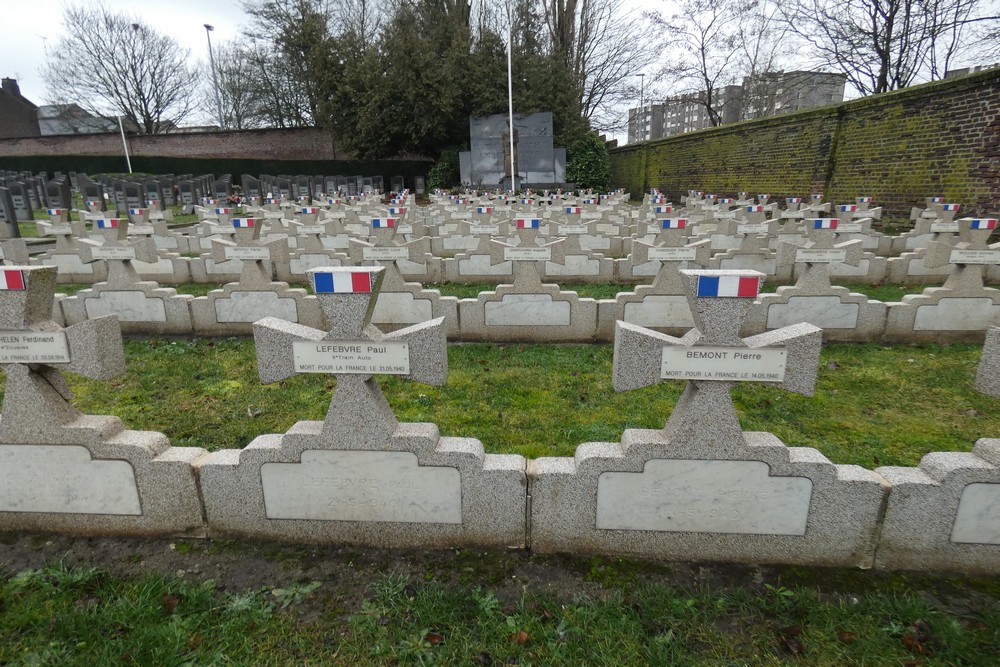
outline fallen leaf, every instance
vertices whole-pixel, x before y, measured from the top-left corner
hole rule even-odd
[[[167,614],[172,614],[180,601],[179,598],[168,593],[164,592],[161,597],[162,603]]]
[[[425,636],[425,640],[434,645],[440,644],[444,640],[444,636],[442,634],[435,632],[428,632]]]
[[[510,635],[510,641],[520,644],[524,644],[528,641],[529,637],[528,632],[521,630]]]
[[[840,631],[836,634],[839,641],[845,644],[851,644],[857,640],[857,635],[854,633],[844,631]]]

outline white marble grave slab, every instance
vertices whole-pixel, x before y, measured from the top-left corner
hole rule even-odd
[[[433,319],[433,308],[430,299],[415,299],[413,294],[406,292],[381,292],[378,297],[371,321],[377,324],[411,324],[418,323]]]
[[[241,274],[243,262],[239,260],[229,260],[218,262],[210,258],[205,258],[205,269],[207,275],[220,274]]]
[[[145,262],[137,260],[132,260],[132,266],[137,272],[144,276],[174,276],[174,264],[170,259],[162,258],[155,262]]]
[[[328,266],[343,266],[342,260],[336,258],[332,258],[324,254],[303,254],[290,260],[290,270],[292,274],[303,275],[310,269]]]
[[[858,303],[841,303],[840,298],[836,296],[791,296],[786,304],[777,303],[769,305],[767,315],[767,329],[778,328],[802,322],[807,322],[823,329],[853,329],[857,327],[859,317],[860,307]]]
[[[689,304],[685,296],[651,295],[644,298],[642,302],[627,302],[624,307],[624,321],[636,325],[654,328],[689,328],[694,327],[694,322]]]
[[[555,302],[550,294],[505,294],[500,302],[490,301],[485,303],[485,324],[491,326],[568,326],[571,322],[571,307],[568,301]]]
[[[94,270],[93,266],[89,264],[84,264],[78,255],[60,254],[53,254],[49,258],[42,260],[42,265],[58,266],[58,273],[65,273],[93,274]]]
[[[1000,484],[974,483],[965,487],[960,500],[951,538],[951,542],[962,543],[987,544],[1000,545]]]
[[[656,276],[661,266],[661,261],[650,261],[634,265],[632,269],[632,275],[636,277],[643,276]]]
[[[914,323],[914,330],[984,330],[990,326],[1000,323],[1000,305],[995,305],[989,297],[948,297],[940,299],[936,305],[923,305],[917,307]]]
[[[126,461],[93,460],[86,447],[66,445],[0,445],[0,511],[15,512],[40,512],[84,514],[141,515],[141,506],[132,466]]]
[[[835,277],[867,276],[870,268],[870,260],[866,259],[861,259],[856,267],[843,263],[832,263],[828,265],[828,276]]]
[[[596,259],[591,259],[585,255],[565,255],[563,266],[552,262],[546,262],[545,267],[545,274],[551,276],[557,276],[572,275],[576,276],[589,275],[598,275],[600,271],[600,261]]]
[[[350,236],[345,233],[344,234],[330,235],[323,236],[320,240],[325,248],[334,249],[347,249],[351,246],[349,242]]]
[[[720,262],[720,268],[726,270],[752,270],[759,271],[768,275],[773,275],[776,271],[776,260],[773,258],[768,258],[758,255],[738,255],[731,258],[723,258]]]
[[[279,298],[276,293],[268,291],[234,291],[229,296],[216,299],[215,305],[217,321],[221,323],[228,322],[254,322],[264,317],[275,317],[292,322],[297,322],[297,311],[295,299],[289,298]]]
[[[493,266],[490,263],[492,258],[488,255],[471,255],[469,258],[459,260],[459,275],[471,276],[486,275],[512,275],[512,262],[503,262]]]
[[[646,462],[643,473],[603,472],[598,480],[596,525],[597,529],[777,535],[805,535],[813,481],[804,477],[770,477],[767,463],[756,461],[735,461],[654,459]]]
[[[596,251],[605,251],[610,250],[611,244],[611,238],[600,236],[582,235],[579,240],[581,249]]]
[[[461,476],[457,468],[418,466],[416,455],[410,452],[307,450],[302,453],[301,463],[268,463],[261,466],[261,477],[266,513],[268,519],[282,519],[460,524],[462,520]]]
[[[117,315],[119,320],[123,322],[166,322],[165,304],[162,299],[147,297],[144,293],[137,291],[104,291],[96,298],[85,298],[84,303],[89,320],[107,315]]]
[[[475,236],[447,236],[442,239],[442,246],[445,250],[454,251],[466,251],[475,249],[478,245],[479,239]]]

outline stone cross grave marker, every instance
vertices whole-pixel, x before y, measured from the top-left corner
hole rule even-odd
[[[550,261],[562,266],[565,258],[563,237],[539,247],[536,242],[541,222],[538,218],[516,218],[515,223],[516,232],[520,242],[516,247],[494,239],[490,240],[491,263],[495,266],[506,261],[512,262],[514,291],[530,293],[540,287],[542,271],[538,266],[538,262]]]
[[[637,389],[668,379],[689,380],[664,429],[674,446],[716,452],[720,457],[733,456],[745,448],[745,441],[729,392],[736,382],[760,382],[809,396],[814,390],[823,330],[809,324],[796,324],[745,339],[738,335],[758,293],[765,275],[757,271],[721,270],[682,270],[696,327],[682,337],[676,338],[621,321],[617,323],[613,364],[613,383],[617,391]]]
[[[711,259],[711,241],[707,239],[693,243],[686,243],[691,229],[686,218],[665,218],[657,221],[659,229],[651,244],[637,239],[632,248],[633,267],[652,261],[660,261],[660,267],[652,284],[656,293],[675,294],[683,294],[685,289],[678,269],[683,261],[700,265],[706,264]]]
[[[805,270],[796,282],[797,287],[807,288],[812,292],[829,294],[831,287],[829,276],[829,265],[835,263],[842,263],[856,267],[862,259],[863,241],[855,240],[834,244],[840,221],[836,218],[805,219],[807,234],[810,240],[804,247],[797,247],[790,244],[785,245],[786,252],[793,251],[795,264],[805,264]]]
[[[68,401],[73,396],[61,372],[65,370],[96,380],[108,380],[125,372],[125,361],[117,316],[107,316],[90,320],[62,329],[51,320],[57,268],[45,267],[0,268],[0,363],[7,378],[0,427],[0,442],[7,444],[87,444],[122,429],[118,418],[81,415]]]
[[[371,218],[371,223],[374,234],[374,243],[352,238],[350,242],[349,254],[353,262],[359,264],[363,261],[377,261],[387,268],[381,287],[387,291],[402,291],[404,281],[397,262],[403,260],[420,264],[425,263],[425,255],[429,250],[428,239],[422,238],[407,242],[397,235],[400,220],[393,217]]]
[[[104,238],[104,244],[99,244],[88,239],[79,240],[81,261],[88,263],[105,260],[108,267],[107,287],[115,289],[133,289],[140,279],[131,261],[154,263],[158,261],[158,255],[155,243],[149,236],[128,237],[129,220],[125,218],[103,218],[95,221],[94,226]]]
[[[983,279],[988,266],[1000,265],[1000,243],[990,245],[986,242],[997,227],[997,219],[987,218],[963,218],[958,220],[959,242],[953,246],[935,240],[928,245],[923,264],[928,268],[937,268],[950,265],[954,267],[941,289],[968,291],[976,292],[983,289]]]
[[[271,281],[271,271],[265,266],[265,262],[275,262],[284,257],[288,257],[288,238],[280,238],[265,242],[260,240],[261,226],[259,218],[231,218],[233,241],[218,239],[212,239],[212,259],[217,263],[232,260],[238,260],[242,262],[241,276],[239,282],[241,288],[252,289],[266,287]]]
[[[447,352],[443,316],[385,335],[370,323],[385,272],[385,267],[325,267],[308,271],[308,276],[327,320],[329,331],[323,331],[271,317],[261,319],[253,324],[261,382],[273,383],[300,373],[323,373],[335,375],[337,383],[323,426],[323,437],[357,447],[383,445],[389,441],[398,423],[374,376],[378,374],[399,375],[428,385],[443,386],[447,376]]]

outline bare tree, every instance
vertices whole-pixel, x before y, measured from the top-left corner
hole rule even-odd
[[[222,112],[225,127],[238,130],[261,127],[266,120],[265,105],[265,87],[255,63],[264,58],[264,54],[260,52],[260,46],[250,41],[225,43],[217,47],[215,53],[215,60]],[[208,107],[214,102],[211,77],[206,77],[207,86],[204,87],[202,99]],[[210,113],[216,112],[213,106]]]
[[[933,80],[943,76],[956,57],[963,55],[963,43],[970,28],[975,24],[995,25],[997,17],[988,15],[989,3],[982,0],[797,0],[784,5],[787,19],[792,27],[810,46],[814,61],[843,73],[854,88],[862,94],[880,93],[904,87],[918,80]]]
[[[552,54],[563,63],[579,89],[579,98],[582,115],[594,125],[608,131],[617,129],[621,121],[620,106],[635,97],[634,77],[653,62],[657,54],[653,47],[654,33],[648,25],[644,25],[638,13],[628,10],[622,0],[542,0],[542,15],[548,34]]]
[[[51,101],[55,103],[76,103],[97,115],[126,116],[144,133],[152,134],[170,131],[194,109],[193,95],[199,74],[188,66],[189,51],[181,48],[175,40],[159,33],[134,16],[113,12],[102,5],[68,6],[62,15],[65,33],[48,53],[42,71]]]

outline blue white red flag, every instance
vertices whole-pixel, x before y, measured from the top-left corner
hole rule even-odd
[[[729,297],[756,298],[758,294],[760,279],[754,276],[724,275],[726,276],[710,276],[700,275],[697,281],[697,297]]]
[[[313,272],[313,277],[316,294],[339,293],[370,293],[372,289],[372,272]]]

